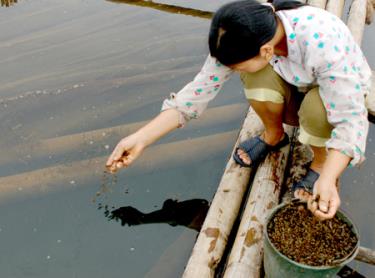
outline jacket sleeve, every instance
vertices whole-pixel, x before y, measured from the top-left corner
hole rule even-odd
[[[367,118],[367,110],[365,106],[365,97],[371,85],[371,71],[366,61],[360,48],[355,42],[346,26],[343,26],[339,32],[326,33],[324,38],[316,42],[316,49],[312,48],[307,56],[308,60],[308,64],[314,68],[321,98],[326,109],[328,121],[334,128],[331,134],[331,138],[326,142],[326,147],[338,150],[344,154],[352,158],[350,166],[358,165],[366,158],[364,156],[369,125]]]
[[[169,98],[164,100],[161,110],[162,111],[173,108],[180,112],[180,127],[183,127],[189,120],[198,118],[206,108],[208,104],[208,102],[215,98],[225,81],[228,80],[232,72],[232,70],[218,62],[216,58],[214,58],[209,55],[200,71],[195,77],[193,81],[189,83],[177,93],[171,93]]]

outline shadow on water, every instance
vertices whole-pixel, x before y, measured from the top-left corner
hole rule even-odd
[[[129,226],[133,226],[145,224],[166,223],[172,226],[184,226],[194,230],[199,231],[202,225],[209,208],[209,201],[202,199],[194,199],[182,201],[167,199],[163,204],[162,208],[149,213],[144,213],[131,206],[120,207],[111,211],[106,204],[104,207],[100,202],[98,205],[99,210],[104,208],[104,215],[110,220],[121,221],[122,226],[128,225]]]

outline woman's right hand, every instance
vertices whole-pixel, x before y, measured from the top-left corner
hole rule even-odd
[[[122,168],[127,167],[134,162],[134,160],[138,158],[145,148],[146,146],[140,138],[135,133],[124,138],[119,142],[106,162],[106,166],[109,171],[113,173]]]

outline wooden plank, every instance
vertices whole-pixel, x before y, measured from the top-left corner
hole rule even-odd
[[[279,203],[280,192],[283,181],[285,168],[290,148],[290,144],[277,152],[274,152],[267,156],[266,160],[258,168],[252,186],[251,192],[244,211],[241,222],[228,262],[226,270],[224,274],[224,278],[236,278],[259,277],[261,272],[263,253],[263,230],[265,226],[266,218],[274,206]],[[292,135],[294,128],[289,126],[285,129],[289,135]]]
[[[183,277],[187,278],[206,277],[214,277],[216,268],[222,257],[226,246],[228,237],[232,229],[234,222],[237,217],[244,194],[247,188],[251,170],[248,168],[243,168],[236,164],[231,155],[214,198],[191,255],[185,270]],[[259,118],[254,111],[250,108],[245,120],[234,148],[232,154],[239,143],[262,132],[263,126]]]

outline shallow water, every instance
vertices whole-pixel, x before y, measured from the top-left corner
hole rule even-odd
[[[211,200],[218,184],[247,108],[238,77],[232,78],[201,119],[192,123],[184,129],[169,135],[147,150],[134,166],[114,177],[103,173],[104,162],[119,139],[135,130],[159,112],[162,100],[172,91],[178,91],[199,69],[207,53],[206,36],[210,21],[197,17],[169,13],[137,6],[97,0],[54,0],[20,1],[9,8],[0,8],[0,128],[1,132],[0,181],[0,245],[3,251],[0,256],[0,277],[178,277],[182,272],[191,251],[197,232],[182,225],[172,226],[165,223],[125,226],[107,217],[104,212],[130,206],[144,213],[160,210],[167,199],[189,200],[200,199]],[[342,197],[343,207],[355,220],[361,231],[363,245],[375,249],[375,206],[371,206],[374,186],[375,145],[369,141],[366,164],[360,169],[350,169],[343,177]],[[209,3],[198,1],[176,0],[162,3],[212,11],[226,0]],[[371,51],[374,44],[374,25],[366,31],[364,49],[373,68],[375,68],[375,57]],[[356,262],[354,266],[369,277],[372,269]],[[165,218],[153,221],[176,224]],[[368,138],[375,138],[373,127]]]

